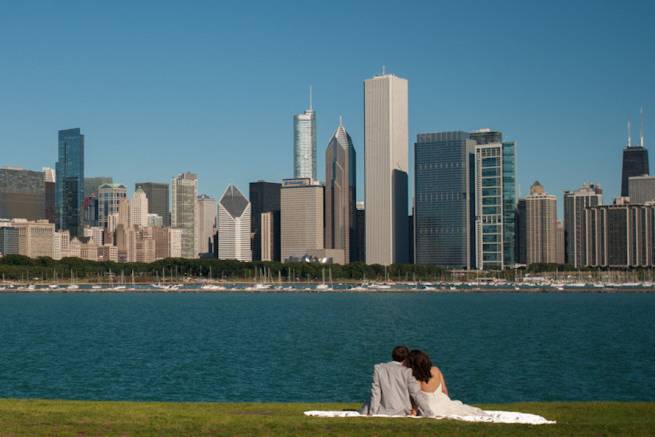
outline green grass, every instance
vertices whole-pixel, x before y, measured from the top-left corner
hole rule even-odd
[[[172,436],[229,435],[394,435],[518,435],[522,436],[543,435],[563,436],[568,435],[655,435],[655,403],[582,402],[578,403],[534,403],[483,405],[487,409],[511,410],[538,414],[557,421],[556,425],[531,426],[527,425],[475,424],[433,419],[397,419],[363,418],[337,419],[304,417],[303,411],[313,409],[333,409],[356,408],[354,404],[280,404],[264,403],[256,404],[108,402],[30,400],[8,400],[0,400],[0,436],[84,436],[107,435]]]

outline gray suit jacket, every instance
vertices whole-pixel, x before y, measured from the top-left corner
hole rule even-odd
[[[401,363],[393,361],[391,362],[378,364],[374,366],[373,381],[371,387],[371,396],[369,402],[362,407],[361,414],[372,415],[380,414],[387,415],[406,415],[410,414],[412,407],[411,399],[415,399],[420,390],[419,384],[413,376],[412,371]]]

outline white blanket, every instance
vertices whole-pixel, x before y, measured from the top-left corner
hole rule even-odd
[[[533,425],[554,424],[557,422],[548,420],[541,416],[525,413],[501,411],[484,411],[488,414],[485,416],[458,416],[434,417],[437,419],[448,419],[472,422],[502,423],[515,424],[529,424]],[[354,411],[323,411],[316,410],[312,411],[305,411],[304,415],[308,416],[319,417],[344,418],[355,417],[367,417],[420,418],[427,418],[419,416],[388,416],[382,415],[366,416]]]

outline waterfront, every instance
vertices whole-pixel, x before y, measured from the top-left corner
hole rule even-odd
[[[387,359],[391,346],[403,342],[427,350],[443,370],[453,395],[468,402],[499,402],[569,400],[655,400],[655,329],[651,323],[655,312],[655,295],[643,293],[592,294],[574,293],[545,294],[509,293],[242,293],[51,293],[5,293],[0,295],[0,338],[3,349],[0,365],[0,397],[31,398],[199,401],[358,401],[366,398],[373,364]]]

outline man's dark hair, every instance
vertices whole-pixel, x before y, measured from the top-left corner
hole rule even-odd
[[[406,346],[402,345],[401,346],[397,346],[393,349],[392,354],[392,359],[397,362],[403,362],[408,358],[409,354],[409,350]]]

